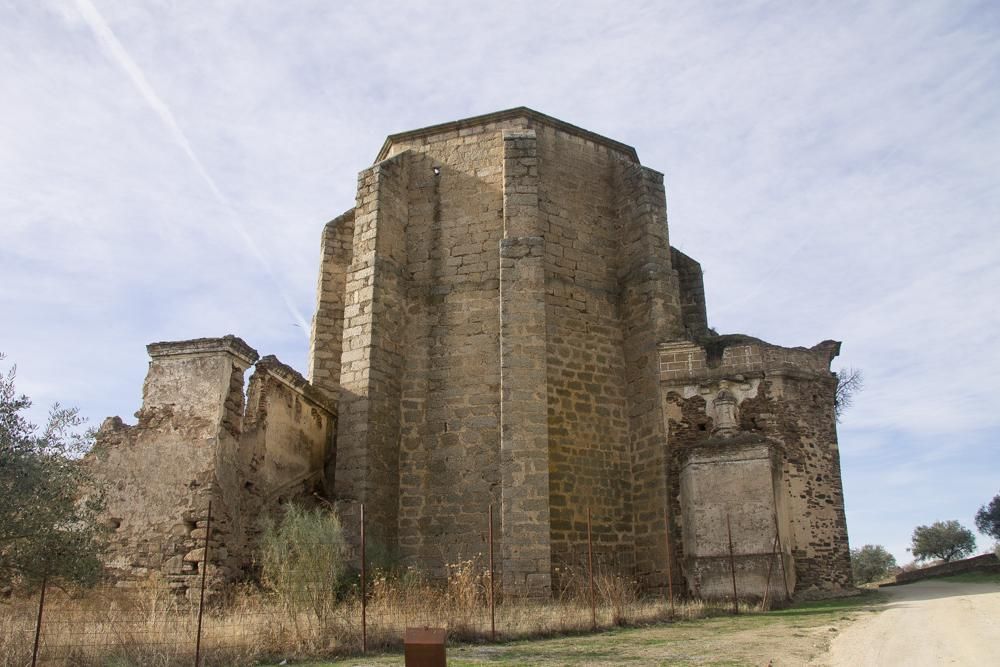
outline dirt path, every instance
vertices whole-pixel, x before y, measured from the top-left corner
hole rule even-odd
[[[835,667],[874,665],[882,666],[905,665],[909,667],[927,665],[1000,665],[1000,585],[984,583],[965,583],[934,581],[924,581],[897,587],[883,588],[890,598],[883,612],[863,618],[847,626],[832,643],[830,652],[820,657],[814,664]]]

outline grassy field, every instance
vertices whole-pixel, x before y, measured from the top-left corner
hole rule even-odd
[[[970,572],[932,579],[931,580],[951,581],[965,583],[973,583],[1000,584],[1000,573]]]
[[[787,609],[755,615],[723,616],[630,629],[619,629],[592,635],[584,635],[490,645],[458,645],[448,648],[449,665],[460,667],[479,665],[660,665],[776,665],[802,665],[824,651],[841,626],[863,614],[875,613],[886,595],[876,592],[866,592],[862,596],[795,605]],[[402,656],[396,653],[355,658],[334,662],[308,663],[308,667],[347,667],[356,665],[395,666],[402,664]]]

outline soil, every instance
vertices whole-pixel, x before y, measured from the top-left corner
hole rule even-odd
[[[833,641],[829,653],[819,657],[813,664],[833,667],[875,665],[882,666],[905,665],[912,667],[927,665],[996,665],[1000,660],[1000,584],[931,580],[881,589],[889,595],[889,600],[881,613],[862,617],[842,630]]]

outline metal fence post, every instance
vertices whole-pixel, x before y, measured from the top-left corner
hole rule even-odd
[[[777,543],[779,561],[781,568],[786,602],[790,597],[788,589],[787,575],[783,555],[783,547],[780,538],[779,528],[777,518],[775,513],[774,517],[775,531]]]
[[[761,606],[766,612],[768,603],[769,595],[770,581],[773,569],[774,559],[777,554],[777,545],[778,537],[776,533],[772,546],[771,556],[769,559],[769,565],[765,584],[765,588]]]
[[[204,550],[202,564],[202,576],[197,626],[195,663],[195,667],[199,667],[200,663],[201,644],[203,617],[203,612],[205,593],[209,547],[209,541],[211,532],[212,502],[213,501],[209,500],[206,524],[206,531],[204,541]]]
[[[366,591],[366,546],[365,523],[365,505],[362,503],[360,507],[360,531],[361,553],[361,615],[362,637],[362,653],[367,653],[367,646]]]
[[[495,595],[494,576],[495,572],[494,567],[494,545],[493,524],[494,520],[493,513],[493,504],[489,504],[489,528],[488,532],[489,552],[489,594],[490,616],[490,623],[491,641],[496,641],[495,616]]]
[[[727,528],[729,552],[731,570],[733,593],[733,611],[734,615],[739,615],[738,602],[738,596],[736,583],[735,562],[734,552],[731,529],[730,517],[727,513]]]
[[[593,568],[592,547],[592,531],[591,508],[588,506],[587,515],[587,530],[588,552],[588,566],[589,584],[592,619],[592,627],[595,632],[597,627],[596,614],[596,607]]]
[[[667,573],[668,591],[671,619],[675,614],[675,609],[672,576],[672,561],[670,533],[669,511],[665,506],[664,513],[665,543],[666,549],[666,563]]]
[[[47,583],[47,574],[43,576],[41,587],[35,633],[31,666],[36,667],[39,652],[40,640],[45,598]]]

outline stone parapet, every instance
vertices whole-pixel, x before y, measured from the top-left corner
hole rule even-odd
[[[258,360],[260,354],[241,339],[233,335],[227,335],[222,337],[212,338],[202,338],[177,341],[164,341],[147,344],[147,352],[152,359],[192,355],[203,355],[221,353],[228,353],[241,362],[244,368],[248,367]]]
[[[698,342],[684,340],[659,344],[659,371],[661,381],[671,384],[683,384],[695,379],[717,379],[737,374],[756,375],[763,373],[800,373],[812,376],[829,376],[831,360],[839,354],[840,343],[833,341],[825,341],[807,349],[802,347],[788,348],[772,345],[755,338],[739,335],[730,335],[705,338]]]

